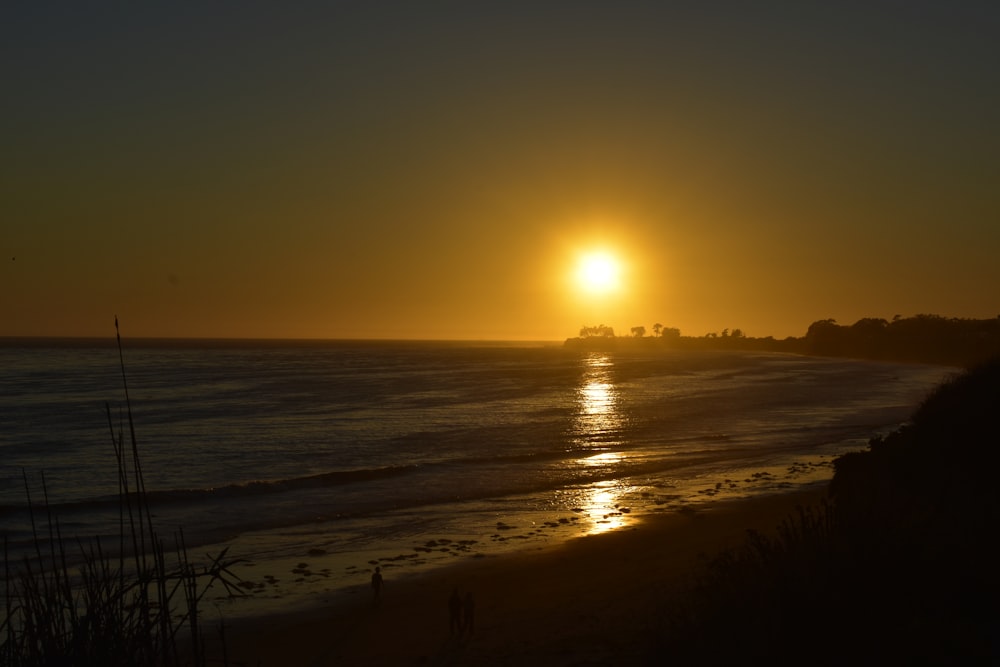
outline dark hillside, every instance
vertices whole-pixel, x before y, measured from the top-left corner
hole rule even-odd
[[[1000,658],[1000,583],[995,546],[1000,504],[1000,486],[995,481],[1000,448],[996,419],[1000,411],[1000,360],[973,368],[935,390],[914,413],[911,423],[886,437],[871,440],[869,450],[838,458],[827,504],[801,509],[797,516],[788,518],[773,535],[751,534],[744,546],[710,559],[697,587],[671,617],[660,652],[710,665],[727,660],[768,660],[782,664],[995,664]]]

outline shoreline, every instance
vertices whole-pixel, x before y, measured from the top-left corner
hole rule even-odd
[[[469,563],[562,547],[579,539],[630,530],[649,520],[680,513],[693,515],[716,507],[816,488],[830,483],[833,453],[755,464],[723,471],[704,471],[683,482],[676,479],[645,480],[645,484],[609,486],[602,482],[576,491],[563,507],[541,504],[537,498],[525,497],[500,508],[494,503],[469,505],[459,520],[456,515],[441,523],[430,522],[423,512],[394,518],[397,523],[404,519],[421,526],[420,531],[388,540],[374,541],[348,549],[339,548],[338,526],[319,524],[292,540],[287,532],[255,534],[224,545],[241,561],[231,570],[239,579],[243,597],[231,597],[220,590],[207,596],[205,619],[220,618],[230,621],[261,616],[277,616],[303,608],[336,606],[367,588],[372,570],[378,565],[390,579],[410,579]]]
[[[209,659],[228,658],[229,664],[265,667],[284,665],[493,665],[646,664],[655,647],[662,618],[672,596],[689,586],[702,557],[742,543],[748,529],[771,532],[800,505],[813,505],[827,494],[827,484],[763,496],[719,501],[696,510],[644,516],[641,521],[621,529],[502,554],[467,559],[439,568],[396,578],[388,572],[381,602],[375,606],[368,585],[359,585],[331,604],[266,615],[225,620],[225,647],[216,622],[206,619],[202,629]],[[456,586],[476,595],[475,633],[456,638],[449,634],[447,598]]]

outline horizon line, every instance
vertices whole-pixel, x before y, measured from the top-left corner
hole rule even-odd
[[[491,338],[377,338],[348,337],[336,338],[304,337],[242,337],[220,336],[121,336],[122,342],[155,343],[256,343],[287,343],[310,344],[337,343],[411,343],[514,344],[518,343],[531,344],[549,344],[562,343],[572,337],[560,339],[513,339]],[[22,343],[42,343],[51,342],[87,344],[99,343],[116,344],[118,338],[114,335],[102,336],[84,335],[0,335],[0,345]]]

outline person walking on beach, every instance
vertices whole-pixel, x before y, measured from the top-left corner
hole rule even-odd
[[[472,592],[470,591],[466,593],[463,605],[463,631],[468,633],[469,635],[474,634],[474,625],[475,599]]]
[[[375,570],[371,578],[371,585],[373,592],[373,604],[378,605],[380,601],[381,591],[383,587],[383,577],[379,566],[376,566]]]
[[[453,636],[462,632],[462,599],[459,592],[459,588],[455,587],[452,592],[448,602],[449,610],[449,622],[450,634]]]

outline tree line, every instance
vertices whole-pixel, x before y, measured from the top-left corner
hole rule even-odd
[[[1000,317],[992,319],[949,318],[937,315],[920,314],[907,318],[896,315],[892,320],[877,318],[863,318],[850,325],[841,325],[831,318],[813,322],[807,329],[805,336],[776,339],[770,336],[761,338],[749,336],[740,328],[726,329],[696,337],[683,336],[679,329],[656,323],[652,325],[652,335],[647,335],[646,326],[632,326],[628,336],[616,336],[613,328],[604,324],[581,327],[578,337],[566,340],[566,346],[590,348],[617,345],[640,345],[673,349],[727,349],[769,351],[826,356],[967,366],[1000,356]]]

